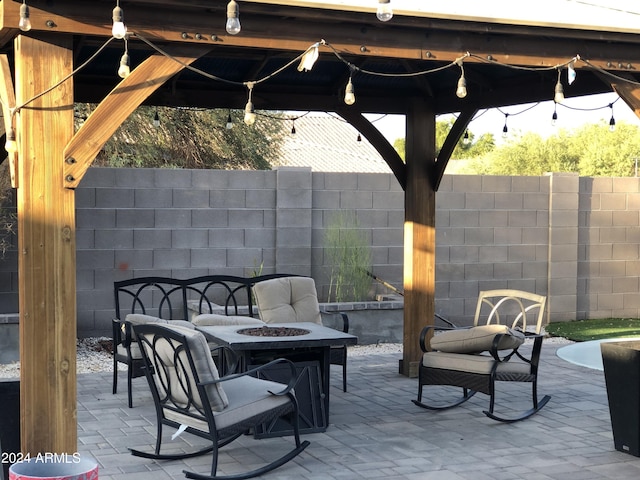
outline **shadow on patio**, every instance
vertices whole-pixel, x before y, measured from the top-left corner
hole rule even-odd
[[[348,393],[341,392],[338,368],[333,370],[330,425],[326,432],[303,435],[312,443],[299,457],[264,477],[271,479],[371,479],[375,478],[416,480],[501,479],[609,479],[634,478],[640,475],[640,458],[614,450],[603,372],[570,364],[556,356],[557,344],[549,343],[543,346],[539,388],[539,395],[550,394],[553,398],[542,411],[529,419],[515,424],[500,424],[482,414],[488,403],[488,397],[479,394],[461,406],[447,411],[430,412],[413,405],[417,390],[417,380],[398,375],[398,354],[374,354],[350,357]],[[111,395],[110,372],[97,374],[80,374],[78,395],[79,449],[81,454],[93,456],[100,464],[100,480],[182,479],[184,467],[206,474],[210,466],[210,456],[181,461],[159,462],[133,457],[127,447],[151,450],[155,440],[155,414],[145,378],[134,379],[134,409],[127,408],[126,389],[117,395]],[[219,474],[231,474],[248,469],[248,462],[259,460],[261,450],[268,453],[265,458],[273,458],[275,449],[288,450],[291,438],[257,440],[247,435],[221,450]],[[527,406],[530,399],[530,385],[500,385],[511,401],[517,394]],[[171,443],[178,450],[202,443],[201,439],[185,434]],[[505,396],[498,394],[497,409]]]

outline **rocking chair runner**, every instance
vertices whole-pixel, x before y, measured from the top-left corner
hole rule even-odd
[[[463,329],[459,328],[426,326],[422,331],[419,342],[424,355],[419,367],[419,383],[417,400],[412,400],[417,406],[433,410],[447,409],[462,404],[478,392],[490,395],[489,409],[483,412],[490,418],[504,422],[515,422],[529,417],[545,406],[551,397],[545,395],[539,402],[537,394],[537,380],[539,360],[543,338],[540,332],[547,297],[516,290],[492,290],[480,292],[473,327]],[[509,382],[526,382],[532,385],[532,408],[515,417],[505,417],[494,413],[496,390],[496,385],[498,381]],[[451,403],[437,405],[423,401],[423,388],[428,385],[454,386],[462,388],[462,396]],[[519,348],[525,339],[533,339],[533,346],[529,355],[524,355]],[[487,314],[486,325],[479,325],[483,314]],[[527,320],[533,316],[536,322],[529,328]],[[432,337],[434,330],[446,331]]]
[[[156,459],[183,459],[213,452],[211,475],[185,471],[186,478],[203,479],[243,479],[261,475],[285,464],[299,454],[309,445],[308,441],[300,442],[298,423],[298,405],[293,389],[297,377],[294,365],[287,360],[279,359],[240,374],[231,374],[220,378],[205,338],[201,332],[183,327],[170,325],[147,324],[133,326],[145,364],[145,374],[152,392],[157,414],[157,437],[154,454],[131,449],[132,455]],[[286,454],[261,468],[240,474],[228,476],[216,476],[219,449],[228,444],[257,425],[279,418],[286,418],[293,426],[295,447]],[[186,431],[203,438],[211,440],[212,445],[201,450],[183,454],[161,454],[162,428],[164,424],[178,429],[186,427]],[[291,368],[291,376],[288,385],[260,379],[250,375],[279,362],[287,362]]]

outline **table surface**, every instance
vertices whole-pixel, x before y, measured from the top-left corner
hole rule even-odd
[[[260,326],[252,325],[216,326],[199,326],[195,328],[200,331],[210,340],[219,342],[238,350],[256,350],[280,348],[313,347],[320,347],[357,344],[357,337],[347,333],[317,324],[308,322],[299,323],[271,323],[265,326],[270,327],[276,327],[297,328],[306,330],[310,332],[302,335],[277,337],[255,336],[238,333],[239,330],[250,328],[260,328]]]

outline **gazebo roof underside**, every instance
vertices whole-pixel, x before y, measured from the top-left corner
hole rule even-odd
[[[564,66],[576,56],[577,80],[570,86],[562,74],[566,97],[587,95],[611,91],[613,84],[625,83],[605,72],[636,82],[640,79],[637,69],[640,64],[640,34],[464,21],[396,15],[389,23],[380,23],[372,12],[330,10],[260,2],[240,1],[242,30],[236,37],[224,32],[226,1],[161,1],[129,0],[121,3],[131,37],[128,42],[132,69],[150,55],[159,53],[149,43],[166,52],[202,49],[207,52],[191,66],[226,81],[219,81],[187,68],[168,81],[147,100],[146,104],[217,108],[244,108],[247,98],[246,82],[264,79],[290,62],[316,42],[323,40],[331,46],[320,45],[320,57],[310,72],[298,72],[296,62],[267,80],[258,82],[253,91],[253,102],[257,110],[337,111],[343,107],[344,88],[351,72],[357,100],[353,108],[361,112],[403,114],[416,98],[429,99],[436,114],[551,100],[558,77],[556,66]],[[110,14],[115,2],[35,2],[29,2],[34,30],[29,34],[73,33],[75,66],[89,59],[110,36]],[[75,101],[98,103],[121,81],[116,72],[124,47],[122,40],[110,42],[96,58],[74,75]],[[6,3],[4,10],[3,49],[11,59],[19,2]],[[461,100],[454,93],[461,70],[454,62],[468,53],[472,55],[462,59],[469,95]],[[425,75],[405,76],[420,71],[431,71]]]

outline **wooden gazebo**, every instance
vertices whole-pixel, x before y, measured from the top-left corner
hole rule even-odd
[[[421,328],[433,319],[435,274],[435,195],[449,156],[471,119],[480,109],[552,99],[559,79],[566,96],[587,95],[615,90],[636,112],[640,111],[640,36],[632,32],[493,22],[485,20],[445,18],[397,10],[389,22],[380,22],[375,16],[376,0],[368,7],[337,7],[310,1],[238,0],[242,30],[233,36],[225,31],[227,0],[124,0],[120,3],[128,31],[125,39],[112,38],[112,13],[117,1],[1,0],[0,86],[9,161],[18,200],[22,452],[73,452],[77,450],[75,347],[76,337],[75,189],[106,140],[139,104],[243,109],[250,98],[256,110],[310,110],[338,112],[379,150],[405,191],[404,349],[401,373],[412,374],[420,355],[416,338]],[[406,114],[406,164],[362,113]],[[436,114],[457,112],[457,120],[437,159],[434,144]],[[99,104],[81,128],[74,132],[74,101]],[[308,72],[297,69],[302,53],[316,53],[320,56]],[[131,74],[121,79],[117,72],[126,50]],[[344,100],[346,86],[351,78],[356,102],[348,106]],[[19,24],[27,5],[31,30],[20,31]],[[568,85],[567,71],[577,71],[576,81]],[[463,73],[467,92],[457,92]]]

